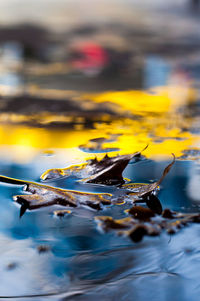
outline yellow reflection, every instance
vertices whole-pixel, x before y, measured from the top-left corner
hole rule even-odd
[[[142,121],[135,121],[125,120],[117,122],[113,122],[112,125],[108,125],[104,124],[98,125],[97,129],[91,130],[86,129],[65,131],[61,130],[53,130],[37,128],[32,128],[21,126],[0,126],[0,149],[3,147],[9,147],[9,152],[15,153],[14,160],[20,162],[27,162],[33,159],[37,153],[47,151],[50,149],[65,149],[69,156],[73,159],[84,160],[95,155],[100,158],[104,155],[100,154],[88,154],[78,149],[79,145],[87,143],[88,140],[98,137],[107,136],[110,132],[122,135],[113,143],[106,142],[102,144],[103,148],[115,147],[120,149],[120,151],[112,152],[112,155],[133,153],[143,149],[146,144],[150,146],[145,150],[144,154],[148,157],[160,155],[170,155],[173,151],[176,156],[180,156],[183,150],[188,149],[189,146],[194,144],[198,137],[193,136],[188,132],[181,132],[178,128],[170,130],[166,129],[165,124],[158,126],[155,130],[155,136],[150,138],[149,125]],[[157,141],[154,137],[161,139]]]
[[[163,113],[172,112],[184,105],[186,105],[195,101],[197,97],[197,90],[193,89],[191,85],[186,85],[178,86],[173,84],[163,87],[157,87],[148,91],[111,91],[99,94],[95,94],[87,95],[84,97],[89,98],[98,103],[109,102],[119,105],[121,109],[123,109],[133,113],[137,113],[144,114],[152,112],[153,113]]]
[[[31,161],[37,153],[46,152],[50,149],[64,149],[72,159],[82,161],[95,155],[100,158],[104,155],[102,154],[89,154],[81,151],[78,146],[87,144],[90,139],[101,137],[105,137],[105,140],[100,147],[104,148],[117,148],[121,150],[112,153],[112,155],[133,153],[141,150],[149,143],[149,147],[143,153],[148,157],[163,155],[170,155],[172,151],[176,156],[180,156],[184,150],[188,149],[191,145],[195,146],[200,137],[191,134],[189,130],[191,120],[185,119],[180,115],[176,114],[178,108],[194,100],[196,95],[194,89],[175,87],[175,86],[154,89],[154,95],[143,91],[108,92],[99,94],[84,95],[80,101],[84,102],[84,99],[90,99],[96,102],[108,102],[118,105],[118,111],[126,112],[133,114],[141,116],[138,118],[129,117],[107,123],[108,116],[104,116],[102,123],[97,123],[94,129],[84,129],[84,117],[77,117],[77,126],[71,130],[29,127],[18,124],[28,121],[31,117],[13,114],[0,114],[0,150],[8,148],[8,152],[4,151],[4,155],[8,156],[9,152],[13,152],[13,160],[21,163]],[[35,116],[31,116],[32,120],[37,120],[42,126],[46,126],[53,121],[70,122],[72,117],[62,115],[56,116],[45,113],[46,114]],[[115,133],[117,140],[109,142],[109,137]],[[11,121],[13,125],[9,124]]]
[[[118,105],[123,109],[129,111],[133,113],[139,112],[143,113],[148,112],[157,112],[159,113],[168,111],[170,107],[170,102],[171,104],[170,98],[166,95],[162,94],[154,95],[148,94],[147,92],[141,91],[121,91],[119,92],[107,92],[100,94],[96,94],[90,95],[90,99],[91,97],[93,101],[100,103],[103,102],[109,102],[114,103]]]

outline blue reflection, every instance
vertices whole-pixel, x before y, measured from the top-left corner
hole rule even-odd
[[[168,81],[171,70],[171,68],[168,62],[161,57],[157,55],[149,55],[145,57],[144,74],[144,88],[147,89],[154,87],[162,86],[166,85],[167,81]]]
[[[51,215],[54,207],[28,212],[19,220],[19,208],[12,200],[13,195],[22,193],[21,188],[14,186],[1,184],[0,222],[0,259],[0,269],[4,279],[10,279],[10,290],[4,288],[5,282],[0,283],[0,295],[19,295],[57,293],[53,300],[65,299],[68,294],[72,294],[73,300],[93,300],[97,297],[104,301],[106,296],[111,300],[121,296],[126,296],[126,300],[132,300],[133,296],[142,301],[146,300],[146,294],[155,300],[174,300],[173,295],[178,294],[177,300],[186,300],[192,291],[193,296],[189,299],[194,301],[200,290],[196,280],[198,275],[196,268],[199,264],[198,255],[199,255],[198,238],[200,231],[199,227],[194,225],[184,229],[174,237],[170,237],[163,233],[160,237],[147,237],[141,243],[135,244],[125,237],[119,237],[112,233],[103,234],[99,232],[93,219],[95,215],[108,215],[118,218],[126,217],[124,210],[129,205],[105,207],[103,211],[97,213],[86,209],[74,210],[72,214],[62,219],[56,218]],[[197,211],[199,207],[194,207],[191,199],[187,194],[186,189],[193,167],[193,163],[189,161],[180,161],[175,163],[172,170],[164,180],[159,194],[159,198],[164,208],[182,211]],[[129,164],[123,175],[137,182],[144,182],[148,183],[159,178],[168,162],[157,162],[149,160],[145,160],[134,164]],[[38,179],[41,169],[45,169],[45,166],[20,165],[12,164],[1,164],[1,173],[18,178]],[[75,182],[75,178],[65,179],[61,181],[55,181],[51,184],[73,189],[79,189],[96,192],[101,189],[94,185],[86,185]],[[84,299],[74,295],[74,291],[83,291]],[[48,246],[47,250],[43,252],[38,251],[39,246]],[[20,281],[25,274],[29,275],[25,281]],[[102,186],[105,193],[107,188]],[[111,187],[108,191],[115,189]],[[14,266],[13,270],[8,268]],[[17,282],[17,287],[13,284]],[[114,286],[109,286],[110,282]]]

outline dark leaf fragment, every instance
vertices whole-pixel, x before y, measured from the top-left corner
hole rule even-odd
[[[125,184],[121,187],[127,190],[127,194],[129,194],[133,199],[138,200],[138,198],[142,198],[144,201],[152,192],[156,191],[163,180],[168,173],[175,162],[175,156],[173,153],[173,161],[165,168],[161,177],[159,180],[151,184],[135,183]],[[150,198],[149,201],[150,203]]]
[[[129,232],[129,236],[131,239],[132,240],[135,242],[140,242],[144,236],[148,233],[147,228],[146,226],[141,224],[142,225],[137,225]]]
[[[174,214],[171,210],[167,208],[168,209],[166,209],[162,212],[162,216],[165,218],[172,219],[174,218]]]
[[[184,227],[192,223],[200,223],[200,213],[188,214],[184,213],[180,213],[174,212],[169,209],[165,209],[163,212],[162,217],[156,218],[154,212],[150,209],[139,206],[135,206],[125,212],[130,213],[130,217],[119,220],[116,220],[110,217],[96,217],[95,219],[99,222],[99,226],[106,232],[111,230],[116,232],[119,235],[124,235],[130,237],[132,241],[137,242],[141,241],[144,236],[158,236],[161,232],[165,230],[169,235],[174,234]]]
[[[38,247],[37,245],[37,250],[39,254],[46,253],[50,251],[51,250],[50,246],[46,245],[39,245]]]
[[[16,262],[12,262],[8,264],[6,268],[9,272],[10,271],[16,269],[18,267],[18,263]]]
[[[109,185],[116,185],[123,184],[124,180],[122,174],[127,165],[128,165],[129,161],[141,154],[141,152],[137,152],[137,153],[129,155],[124,155],[113,157],[111,157],[111,158],[106,155],[101,161],[95,163],[95,171],[91,177],[85,180],[88,183],[102,184]],[[144,151],[148,146],[147,146],[142,150]]]
[[[160,227],[156,227],[148,224],[139,224],[137,225],[127,233],[129,237],[130,237],[132,241],[136,242],[140,242],[146,234],[147,237],[148,236],[156,236],[160,235],[161,230]]]
[[[159,215],[161,215],[163,210],[162,207],[161,203],[157,196],[152,193],[151,193],[147,195],[146,195],[144,199],[146,203],[146,204],[149,208],[150,209],[155,213]]]
[[[41,175],[41,179],[44,181],[71,175],[74,175],[81,179],[85,179],[85,182],[90,183],[103,184],[108,185],[112,185],[123,184],[124,180],[122,174],[127,165],[128,165],[129,161],[138,156],[142,153],[137,151],[135,154],[117,156],[113,157],[110,157],[106,154],[99,162],[96,158],[88,161],[89,162],[81,165],[75,165],[67,168],[61,169],[51,169],[47,171]],[[146,146],[142,151],[143,151],[148,147]]]
[[[155,216],[154,212],[151,209],[140,206],[135,206],[130,209],[126,211],[136,219],[143,221],[148,221],[153,217]]]
[[[23,216],[28,208],[27,205],[22,203],[21,205],[20,212],[20,218]]]
[[[98,216],[94,218],[98,223],[99,226],[106,232],[112,230],[128,229],[129,228],[134,224],[135,224],[133,220],[130,218],[129,217],[127,218],[116,220],[109,216]]]
[[[52,213],[56,216],[59,217],[65,217],[63,216],[67,215],[71,214],[71,210],[68,210],[64,209],[62,210],[56,210]]]

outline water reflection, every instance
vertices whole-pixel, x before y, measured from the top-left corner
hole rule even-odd
[[[154,87],[163,86],[165,86],[167,84],[169,77],[169,75],[171,71],[171,67],[169,63],[159,55],[155,56],[151,55],[153,56],[147,56],[145,61],[144,74],[144,88],[147,89]]]
[[[4,72],[0,79],[1,102],[0,107],[0,173],[7,176],[36,181],[45,170],[52,168],[61,168],[80,163],[90,158],[102,158],[105,153],[112,151],[112,155],[133,153],[142,150],[148,144],[150,145],[145,151],[146,160],[133,164],[129,164],[124,173],[124,177],[136,182],[149,183],[159,178],[172,151],[179,159],[164,181],[158,195],[163,207],[183,212],[199,212],[199,132],[199,92],[198,41],[185,32],[180,39],[180,29],[163,38],[162,31],[157,35],[147,30],[110,24],[99,28],[92,26],[81,27],[56,35],[39,27],[20,26],[13,29],[0,29],[1,50],[0,65]],[[94,221],[94,216],[102,214],[83,208],[73,209],[72,213],[61,218],[52,215],[52,210],[61,208],[57,206],[26,213],[20,220],[19,215],[19,208],[12,200],[12,195],[21,194],[21,189],[15,186],[1,184],[0,223],[0,268],[2,279],[0,286],[0,298],[7,297],[30,299],[38,296],[39,300],[131,300],[197,300],[199,295],[199,225],[190,225],[173,236],[168,236],[164,233],[159,237],[145,237],[142,242],[135,244],[126,237],[119,237],[111,233],[100,233]],[[55,181],[50,183],[59,187],[99,193],[112,191],[116,188],[79,183],[75,182],[75,176]],[[130,203],[119,206],[110,206],[103,209],[103,214],[114,218],[126,217],[124,210],[130,208]]]
[[[52,216],[52,208],[27,213],[19,220],[19,208],[15,206],[11,199],[13,194],[19,193],[19,188],[6,185],[1,185],[2,200],[1,205],[1,260],[0,266],[4,280],[1,285],[1,295],[9,296],[40,295],[57,294],[51,298],[67,300],[71,298],[79,300],[87,299],[92,300],[98,294],[98,298],[114,299],[117,295],[126,296],[126,300],[132,300],[134,295],[139,300],[146,300],[147,293],[156,300],[169,299],[176,293],[178,299],[187,300],[192,291],[191,300],[195,300],[199,293],[197,265],[198,265],[198,243],[199,227],[194,225],[182,230],[179,234],[169,237],[164,234],[160,237],[145,238],[143,242],[138,244],[133,244],[128,238],[118,237],[112,234],[103,234],[99,233],[93,220],[96,212],[83,209],[61,219]],[[189,161],[181,161],[176,163],[172,173],[170,173],[163,183],[163,188],[159,194],[159,198],[164,208],[169,208],[181,211],[192,212],[199,211],[198,206],[193,206],[193,201],[186,190],[194,164]],[[137,182],[148,182],[152,179],[158,178],[166,162],[158,162],[147,160],[128,166],[123,175]],[[41,169],[47,168],[48,163],[43,161],[42,153],[40,162],[32,170],[32,164],[27,165],[7,164],[2,165],[1,173],[9,175],[13,173],[18,178],[28,178],[37,179]],[[104,209],[104,213],[119,218],[124,216],[124,210],[128,205]],[[72,183],[65,180],[63,184],[67,188],[71,187]],[[40,246],[48,246],[43,252],[39,252]],[[84,185],[79,185],[79,189],[84,189]],[[87,188],[93,191],[94,185]]]

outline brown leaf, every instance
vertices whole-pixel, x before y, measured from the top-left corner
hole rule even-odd
[[[155,216],[154,212],[151,209],[145,208],[141,206],[135,206],[130,209],[126,211],[136,219],[143,221],[148,221],[153,217]]]
[[[169,209],[168,208],[166,209],[162,212],[162,216],[165,218],[172,219],[174,218],[174,212],[173,212]]]
[[[98,224],[101,229],[106,232],[110,230],[114,230],[127,229],[134,225],[135,224],[133,220],[130,218],[129,217],[127,218],[116,220],[109,216],[96,216],[95,219],[96,220]]]
[[[140,156],[141,152],[137,152],[137,153],[129,155],[123,155],[109,158],[107,155],[100,161],[95,162],[95,167],[94,171],[95,171],[91,177],[85,180],[85,182],[90,183],[101,184],[110,185],[123,184],[124,180],[122,174],[124,170],[128,164],[130,160],[139,156]],[[143,152],[148,146],[148,145],[142,150]]]
[[[55,205],[59,205],[67,207],[76,207],[80,205],[85,206],[92,208],[96,210],[100,210],[102,204],[109,204],[111,203],[110,199],[111,195],[106,193],[100,194],[80,192],[76,191],[66,190],[45,185],[38,184],[34,183],[29,183],[25,186],[25,190],[31,193],[27,195],[19,195],[12,197],[16,202],[22,205],[22,210],[20,214],[22,216],[26,209],[32,210],[44,207]]]
[[[26,195],[18,195],[13,197],[14,200],[25,208],[31,210],[37,209],[42,207],[51,206],[56,204],[69,207],[74,207],[78,206],[76,200],[72,194],[67,191],[61,189],[48,186],[39,184],[29,183],[26,185],[24,190],[29,192],[32,194]]]
[[[40,184],[28,181],[20,180],[3,176],[0,176],[0,182],[2,182],[17,185],[24,185],[24,190],[32,194],[20,195],[14,196],[13,198],[17,203],[21,204],[20,217],[24,214],[27,209],[32,210],[44,207],[55,205],[59,205],[67,207],[76,207],[80,205],[89,207],[97,210],[101,209],[101,205],[107,205],[111,204],[111,194],[105,193],[97,194],[99,193],[88,193],[76,191],[62,189],[50,186]]]
[[[141,241],[144,236],[155,236],[160,235],[161,232],[165,230],[169,235],[174,234],[189,224],[194,223],[200,223],[200,213],[189,214],[173,212],[169,209],[164,209],[162,217],[156,219],[154,218],[155,214],[149,209],[139,206],[135,206],[127,211],[131,216],[120,220],[116,220],[111,217],[102,216],[94,218],[98,221],[98,225],[106,232],[111,230],[116,232],[118,235],[122,235],[130,237],[132,241],[137,242]]]
[[[56,216],[59,217],[65,217],[63,216],[67,215],[71,214],[71,210],[68,210],[64,209],[62,210],[56,210],[52,213]]]
[[[141,154],[141,152],[137,152],[129,155],[124,155],[113,157],[109,157],[107,154],[99,161],[95,158],[82,165],[76,165],[61,169],[51,169],[47,171],[41,175],[41,179],[44,181],[71,175],[75,175],[79,178],[83,179],[88,183],[95,183],[108,185],[123,184],[124,182],[122,175],[123,172],[131,159],[138,158]],[[141,151],[144,151],[148,146],[147,146]]]
[[[161,177],[159,180],[151,184],[136,183],[124,184],[122,187],[122,188],[127,189],[127,194],[131,195],[134,198],[132,199],[138,200],[136,199],[141,198],[145,199],[148,195],[157,190],[159,186],[166,176],[175,162],[175,156],[173,153],[173,161],[165,168]]]
[[[51,249],[51,247],[47,245],[39,245],[38,247],[37,245],[37,250],[39,254],[46,253],[50,251]]]
[[[147,232],[147,228],[146,226],[141,224],[142,225],[137,225],[129,232],[129,236],[134,242],[138,242],[141,241],[144,236],[147,235],[148,231]]]

